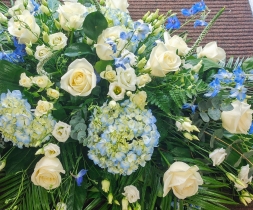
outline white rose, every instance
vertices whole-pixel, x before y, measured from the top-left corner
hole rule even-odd
[[[60,5],[57,11],[59,14],[59,18],[61,27],[65,30],[68,31],[70,31],[82,28],[82,26],[84,19],[84,13],[88,12],[87,11],[86,7],[79,3],[73,2],[65,2],[64,5]]]
[[[249,169],[250,171],[249,164],[245,165],[247,166],[242,166],[240,171],[238,175],[238,178],[244,182],[245,184],[246,182],[246,184],[251,182],[252,180],[252,176],[249,177],[248,174],[249,176]]]
[[[216,149],[212,152],[209,154],[209,158],[211,158],[213,162],[213,166],[217,166],[215,165],[219,166],[224,160],[227,154],[225,149],[222,148],[218,148]]]
[[[26,73],[21,73],[19,83],[19,85],[23,87],[30,88],[32,86],[32,82],[31,78],[27,77]]]
[[[49,57],[53,54],[50,48],[46,46],[44,44],[40,46],[38,46],[37,45],[36,50],[34,55],[36,59],[40,61],[45,59]]]
[[[224,50],[221,48],[217,46],[217,42],[211,42],[207,44],[206,44],[204,48],[202,50],[202,47],[199,47],[196,49],[197,55],[198,58],[206,56],[208,58],[214,61],[214,62],[218,62],[224,60],[226,58],[226,54]]]
[[[145,91],[141,91],[135,94],[133,94],[130,96],[130,100],[135,104],[142,110],[145,108],[146,103],[147,95]]]
[[[36,107],[34,114],[38,117],[48,113],[49,111],[53,109],[53,104],[49,102],[45,101],[39,100]]]
[[[129,5],[127,0],[106,0],[106,7],[109,7],[113,9],[118,9],[124,12],[128,13],[128,10],[127,9]]]
[[[71,130],[71,126],[63,122],[59,121],[59,122],[55,124],[54,130],[52,131],[52,135],[60,142],[64,142],[69,138]]]
[[[0,12],[0,23],[3,23],[7,21],[7,17],[5,16]]]
[[[31,181],[36,185],[38,185],[48,190],[57,188],[60,185],[61,181],[61,177],[60,173],[65,173],[65,170],[64,170],[60,161],[58,158],[52,158],[44,157],[40,159],[40,160],[36,165],[33,173],[31,177]]]
[[[129,203],[133,203],[137,201],[139,199],[140,199],[139,191],[138,190],[135,186],[131,185],[124,187],[124,193],[122,193],[125,197],[126,195],[126,197],[129,202]]]
[[[57,99],[58,99],[60,95],[59,91],[55,89],[50,88],[48,89],[47,90],[47,94],[50,98]]]
[[[172,189],[175,196],[180,199],[184,199],[188,197],[192,196],[196,194],[198,190],[198,185],[202,185],[203,181],[198,171],[199,169],[196,165],[191,167],[185,163],[183,162],[174,162],[170,167],[165,173],[163,178],[164,184],[163,193],[163,197],[165,197],[172,187]]]
[[[121,84],[117,82],[112,82],[114,83],[110,83],[109,87],[109,91],[107,95],[109,95],[113,100],[117,101],[123,99],[126,91],[121,85]]]
[[[144,87],[147,83],[151,82],[151,76],[150,78],[149,74],[145,74],[141,75],[138,77],[137,78],[136,85],[139,87],[137,88],[141,88]]]
[[[233,110],[229,111],[223,111],[221,115],[222,124],[223,128],[224,128],[231,133],[236,134],[246,134],[250,127],[252,122],[252,116],[253,110],[250,109],[250,105],[244,102],[236,101],[232,103],[232,105],[234,108]]]
[[[137,79],[135,72],[136,71],[132,68],[129,68],[125,70],[123,68],[119,68],[116,70],[117,74],[118,81],[124,89],[134,91],[136,90],[136,85],[135,87]]]
[[[173,51],[169,51],[164,44],[165,43],[159,42],[156,47],[155,46],[151,52],[149,60],[148,59],[147,65],[146,67],[151,69],[151,75],[159,77],[165,77],[165,76],[167,73],[179,70],[179,66],[181,65],[181,60],[179,56],[174,52]]]
[[[182,38],[177,35],[175,35],[172,37],[171,38],[168,32],[165,32],[164,35],[165,46],[166,46],[168,50],[171,50],[175,52],[178,50],[178,54],[181,56],[182,56],[186,55],[189,51],[190,49]]]
[[[116,70],[115,72],[109,64],[106,68],[106,70],[101,72],[100,75],[100,77],[109,81],[109,82],[113,82],[117,80],[116,74]]]
[[[37,85],[37,86],[41,88],[45,88],[51,86],[52,84],[48,77],[44,75],[42,76],[36,76],[32,78],[32,82]]]
[[[24,10],[21,15],[18,15],[11,18],[8,23],[8,30],[10,34],[18,38],[18,42],[21,44],[31,43],[35,43],[37,41],[40,34],[40,28],[37,24],[33,15],[32,16],[28,10]]]
[[[82,59],[77,59],[70,64],[68,68],[68,70],[61,78],[60,85],[61,83],[61,88],[70,93],[71,95],[76,96],[88,96],[96,85],[96,76],[92,65],[84,58]]]
[[[54,49],[52,50],[60,50],[64,48],[67,44],[67,41],[68,39],[65,34],[61,33],[63,32],[59,32],[57,33],[56,33],[49,35],[49,40],[48,44]]]
[[[60,154],[60,150],[59,146],[55,144],[50,143],[48,144],[44,147],[44,153],[46,157],[50,158],[54,158]]]
[[[113,60],[113,57],[117,57],[117,56],[119,53],[124,47],[127,42],[126,40],[120,39],[120,33],[125,31],[125,29],[123,27],[119,26],[113,26],[115,27],[111,27],[104,30],[101,35],[99,35],[96,46],[95,44],[94,46],[96,47],[96,52],[98,56],[101,60]],[[109,39],[112,40],[117,46],[117,50],[115,54],[111,46],[107,43],[105,42]]]

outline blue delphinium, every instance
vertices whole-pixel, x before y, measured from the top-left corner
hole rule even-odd
[[[209,24],[203,20],[196,20],[194,23],[194,28],[198,27],[199,26],[205,26]]]
[[[187,103],[183,105],[182,108],[182,109],[186,109],[191,108],[193,114],[194,112],[195,114],[195,111],[198,106],[193,104]]]
[[[147,34],[151,32],[151,31],[148,24],[146,23],[144,23],[137,21],[133,23],[135,24],[134,25],[135,35],[136,35],[138,40],[140,41],[144,40],[147,36]]]
[[[167,19],[167,24],[166,22],[165,28],[169,30],[170,29],[179,29],[181,25],[180,21],[179,20],[175,14],[174,16],[170,17]]]
[[[75,176],[74,175],[77,185],[77,186],[81,186],[81,184],[83,181],[83,177],[87,172],[88,170],[83,169],[81,170],[80,170],[78,174]]]
[[[220,82],[218,78],[215,78],[209,85],[210,91],[208,93],[204,94],[206,97],[213,97],[217,95],[220,91],[221,87]]]
[[[253,121],[252,123],[249,130],[249,134],[253,134]]]
[[[216,78],[220,80],[220,82],[223,82],[227,84],[231,83],[232,81],[233,74],[229,72],[224,69],[219,69],[218,73],[215,75],[214,74],[214,78]]]
[[[246,76],[244,72],[240,66],[238,66],[233,72],[235,78],[234,79],[235,82],[238,83],[243,84],[246,78]]]
[[[203,0],[201,1],[196,3],[192,5],[193,6],[189,9],[182,9],[181,12],[184,16],[191,16],[196,14],[205,10],[206,8],[205,2]]]
[[[106,43],[110,45],[112,49],[113,53],[116,53],[117,49],[117,45],[112,39],[108,38],[107,38],[105,42]]]
[[[230,97],[236,98],[241,101],[243,101],[246,97],[247,88],[246,88],[242,85],[239,83],[237,83],[235,88],[232,88],[230,92]]]

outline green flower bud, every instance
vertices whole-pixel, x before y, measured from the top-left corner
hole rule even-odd
[[[54,22],[57,29],[60,30],[61,28],[61,26],[59,22],[55,19]]]
[[[43,41],[46,43],[50,42],[49,41],[49,37],[47,32],[44,31],[42,32],[43,36]]]
[[[150,15],[150,11],[149,11],[143,16],[142,20],[145,21],[146,21],[146,18]]]
[[[122,210],[128,210],[128,201],[126,197],[124,197],[121,202],[122,204]]]
[[[202,60],[196,65],[192,67],[194,68],[190,69],[196,73],[198,73],[200,69],[202,66]]]
[[[140,54],[141,54],[145,51],[146,47],[146,45],[144,44],[139,48],[137,53]]]
[[[106,180],[104,180],[101,182],[102,186],[102,190],[107,193],[109,191],[110,185],[110,181]],[[112,102],[114,102],[116,107],[116,102],[115,101],[110,101],[109,106],[111,102],[112,105]]]
[[[141,59],[137,64],[137,68],[140,69],[141,69],[146,65],[147,61],[145,57]]]
[[[48,6],[48,4],[46,0],[42,0],[42,5],[47,6]]]
[[[160,27],[156,29],[153,31],[154,36],[158,35],[163,29],[164,28]]]
[[[48,7],[47,7],[43,5],[42,6],[41,4],[40,9],[42,12],[43,13],[47,15],[48,17],[50,15],[50,11],[49,11]]]
[[[48,33],[49,31],[49,29],[47,25],[43,23],[42,26],[43,30]]]
[[[107,198],[108,202],[108,204],[112,204],[113,197],[112,193],[109,193]]]
[[[6,159],[5,159],[1,161],[0,162],[0,172],[6,165]]]
[[[33,51],[31,49],[31,47],[30,49],[27,45],[25,49],[27,54],[29,55],[33,55]]]
[[[158,18],[159,10],[158,8],[154,14],[153,12],[153,20],[157,19]]]

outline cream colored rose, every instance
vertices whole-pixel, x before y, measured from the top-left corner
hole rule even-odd
[[[125,70],[123,68],[119,68],[115,71],[117,72],[117,77],[118,81],[124,89],[134,91],[136,90],[136,85],[135,87],[137,79],[135,72],[136,71],[132,68],[129,68]]]
[[[124,193],[122,193],[125,197],[126,195],[126,197],[129,202],[129,203],[133,203],[137,201],[139,199],[140,199],[139,191],[138,190],[135,186],[131,185],[124,187]]]
[[[54,130],[52,131],[52,135],[60,142],[65,142],[69,138],[71,130],[71,126],[63,122],[59,121],[59,122],[55,124]]]
[[[27,77],[26,73],[21,73],[19,83],[19,85],[23,87],[30,88],[32,86],[32,82],[31,78]]]
[[[106,0],[106,7],[108,7],[114,9],[118,9],[124,12],[128,13],[128,10],[127,9],[129,5],[127,0]]]
[[[109,87],[109,91],[107,95],[109,95],[113,100],[117,101],[123,99],[126,91],[121,85],[121,84],[117,82],[112,82],[114,83],[110,83]]]
[[[147,83],[151,82],[151,76],[150,78],[149,74],[145,74],[141,75],[138,77],[137,78],[136,85],[139,87],[137,88],[141,88],[144,87]]]
[[[54,158],[60,154],[60,150],[59,146],[55,144],[50,143],[46,145],[43,149],[44,149],[44,153],[46,157],[50,158]]]
[[[222,124],[223,128],[224,128],[231,133],[236,134],[246,134],[250,127],[252,122],[252,116],[253,110],[249,107],[252,106],[244,102],[236,101],[232,103],[232,105],[234,108],[233,110],[229,111],[223,111],[221,115]]]
[[[37,45],[36,50],[34,55],[36,59],[40,61],[45,59],[51,57],[53,53],[52,53],[51,49],[43,44],[44,45],[38,46]]]
[[[213,166],[217,166],[215,165],[219,166],[224,160],[227,154],[225,149],[222,148],[218,148],[216,149],[212,152],[209,154],[209,158],[211,158],[213,162]]]
[[[74,61],[69,65],[68,70],[61,78],[61,88],[70,93],[71,95],[76,96],[88,96],[96,85],[96,76],[92,65],[84,58],[82,59],[77,59]]]
[[[184,38],[182,38],[177,35],[175,35],[172,37],[171,38],[168,32],[165,32],[164,35],[165,46],[166,46],[168,50],[171,50],[175,52],[178,50],[178,55],[183,56],[187,54],[189,52],[190,48],[189,49],[186,43],[183,39]]]
[[[163,193],[163,197],[165,197],[171,189],[172,189],[175,196],[180,199],[184,199],[188,197],[192,196],[196,194],[198,190],[198,185],[202,185],[203,181],[198,171],[199,169],[196,165],[191,167],[187,164],[183,162],[174,162],[170,167],[165,173],[163,178],[164,184]]]
[[[226,58],[226,54],[224,50],[221,48],[217,46],[217,42],[211,42],[207,44],[206,44],[204,48],[202,50],[202,47],[199,47],[196,49],[197,55],[198,58],[206,56],[208,58],[214,61],[215,62],[219,62],[225,59]]]
[[[169,51],[164,44],[165,43],[159,42],[156,47],[155,46],[151,52],[149,60],[148,60],[146,68],[150,68],[151,70],[151,75],[159,77],[165,77],[165,76],[167,73],[179,70],[179,68],[181,64],[181,60],[179,56],[174,52],[173,51]]]
[[[116,74],[116,70],[115,72],[109,64],[106,68],[106,70],[101,72],[100,75],[101,78],[105,79],[110,82],[113,82],[117,80]]]
[[[144,106],[148,103],[146,103],[147,95],[145,91],[141,91],[135,94],[133,94],[130,96],[130,100],[135,104],[142,110],[146,107]]]
[[[79,3],[73,2],[65,2],[64,5],[60,5],[57,11],[59,14],[59,18],[60,24],[63,29],[67,31],[73,31],[71,30],[81,29],[84,19],[84,13],[88,12],[87,11],[86,7]]]
[[[119,53],[124,47],[127,42],[126,40],[120,39],[120,33],[125,31],[125,29],[123,27],[119,26],[113,26],[115,27],[111,27],[104,30],[101,35],[99,35],[96,46],[95,44],[94,46],[96,47],[96,52],[98,56],[101,60],[113,60],[113,57],[117,57],[117,56]],[[107,40],[109,39],[115,43],[117,47],[116,46],[117,50],[116,52],[113,51],[112,46],[107,43]]]
[[[38,39],[40,34],[40,28],[37,24],[33,15],[32,16],[28,10],[24,10],[21,15],[14,16],[9,20],[8,25],[8,30],[10,34],[18,38],[18,42],[21,44],[31,43],[35,43]]]
[[[40,160],[36,165],[33,173],[31,177],[31,181],[36,185],[40,186],[46,189],[47,190],[54,189],[60,186],[61,182],[61,177],[60,173],[65,173],[65,170],[64,170],[60,161],[58,158],[52,158],[44,157],[40,159]]]
[[[45,114],[46,114],[53,109],[53,104],[49,102],[45,101],[39,100],[36,107],[35,112],[34,111],[35,116],[41,116]]]
[[[59,91],[55,89],[49,88],[47,90],[47,94],[50,98],[54,99],[58,99],[60,95]]]
[[[59,33],[50,34],[49,36],[49,40],[48,44],[52,47],[53,50],[60,50],[64,48],[67,44],[68,37],[67,39],[66,35],[61,32],[57,32]]]
[[[36,76],[32,78],[32,82],[37,85],[37,86],[41,88],[45,88],[51,86],[52,84],[48,77],[44,75],[42,76]]]

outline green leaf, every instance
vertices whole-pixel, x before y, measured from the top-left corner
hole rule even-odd
[[[219,109],[213,108],[209,108],[208,110],[208,114],[210,117],[212,119],[216,121],[220,119],[221,115],[221,113]]]
[[[209,60],[211,59],[206,58],[202,58],[200,59],[195,59],[189,60],[189,64],[190,63],[193,65],[197,65],[202,59],[203,63],[203,71],[206,71],[213,68],[220,68],[219,64],[216,63],[216,62]]]
[[[220,98],[216,97],[214,97],[211,101],[212,104],[214,108],[215,108],[219,109],[220,107],[221,102],[222,102]]]
[[[59,0],[49,0],[47,1],[48,5],[48,6],[52,12],[56,11],[58,8],[60,3]]]
[[[248,58],[244,61],[242,65],[242,68],[245,72],[245,70],[249,70],[252,69],[253,63],[253,57],[249,57],[251,58]]]
[[[99,13],[101,12],[95,11],[97,12],[93,12],[87,15],[84,21],[83,26],[84,31],[87,37],[91,39],[96,41],[98,37],[102,32],[102,31],[108,27],[108,24],[106,19],[103,14]]]
[[[52,115],[57,119],[62,121],[67,120],[65,119],[69,117],[68,116],[63,108],[61,104],[57,103],[55,104],[54,105],[55,110],[52,111]]]
[[[92,51],[92,50],[88,44],[84,43],[75,43],[71,45],[67,48],[66,49],[64,53],[66,56],[70,57],[74,57],[82,55],[91,54],[95,54]]]
[[[203,100],[198,103],[198,107],[200,111],[206,111],[207,109],[206,105],[206,101]]]
[[[101,73],[101,72],[106,70],[106,66],[108,65],[112,65],[114,63],[111,61],[107,61],[101,60],[97,62],[96,61],[95,67],[94,67],[97,72],[100,73]]]
[[[207,114],[208,113],[202,112],[200,112],[200,115],[203,121],[205,122],[209,122],[210,120],[210,119]]]
[[[235,168],[239,166],[242,160],[242,155],[234,165]]]
[[[223,111],[230,111],[234,109],[234,107],[230,104],[226,103],[222,103],[220,109]]]

